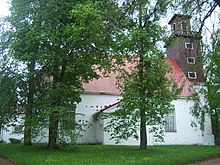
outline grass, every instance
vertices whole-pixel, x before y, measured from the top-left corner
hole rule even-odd
[[[148,147],[148,150],[144,151],[140,151],[137,146],[115,146],[93,145],[78,145],[74,151],[68,152],[56,151],[52,151],[42,150],[42,145],[26,146],[21,145],[23,144],[6,144],[0,143],[0,155],[6,157],[20,165],[78,165],[109,165],[126,164],[133,165],[131,164],[164,165],[172,165],[181,164],[193,161],[198,160],[212,156],[220,156],[220,146],[156,146]]]

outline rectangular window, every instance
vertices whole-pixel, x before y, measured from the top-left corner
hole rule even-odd
[[[175,110],[172,110],[170,114],[169,114],[164,117],[165,121],[165,131],[168,132],[175,132],[176,131],[176,127],[175,114]]]
[[[196,79],[197,77],[196,72],[188,72],[188,78],[191,79]]]
[[[195,64],[195,58],[193,57],[187,57],[187,63],[190,64]]]
[[[24,128],[20,125],[16,125],[18,126],[14,126],[14,133],[22,133],[23,129]]]
[[[185,43],[185,48],[188,49],[193,49],[193,43]]]

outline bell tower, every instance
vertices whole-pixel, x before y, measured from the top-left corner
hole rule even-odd
[[[204,82],[205,80],[203,72],[203,66],[201,61],[200,52],[200,42],[199,44],[200,37],[197,36],[195,32],[191,31],[190,20],[191,16],[187,15],[175,14],[171,19],[168,24],[172,25],[171,26],[171,34],[169,43],[167,44],[168,58],[172,58],[175,60],[186,76],[191,82]]]

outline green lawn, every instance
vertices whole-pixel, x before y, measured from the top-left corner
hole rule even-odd
[[[148,147],[148,150],[144,151],[140,151],[137,146],[114,146],[92,145],[78,145],[76,149],[71,152],[53,151],[49,151],[41,149],[43,145],[35,145],[31,147],[26,147],[20,144],[0,144],[0,155],[6,157],[20,165],[78,165],[76,164],[85,165],[100,165],[133,164],[162,165],[182,164],[190,161],[197,160],[208,157],[220,155],[220,146],[156,146]]]

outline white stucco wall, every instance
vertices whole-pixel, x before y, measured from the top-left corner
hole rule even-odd
[[[13,138],[17,139],[22,140],[24,136],[23,135],[22,133],[14,133],[14,126],[24,125],[23,124],[22,116],[23,118],[24,116],[25,115],[21,114],[19,116],[18,114],[17,121],[17,122],[12,123],[8,123],[2,130],[1,128],[0,140],[4,141],[4,142],[8,143],[10,142],[9,138]]]
[[[80,104],[77,107],[76,111],[77,113],[81,113],[85,116],[76,115],[76,120],[78,123],[85,124],[85,128],[84,126],[85,131],[80,132],[82,136],[79,138],[78,143],[83,143],[92,144],[96,143],[102,144],[103,142],[103,134],[104,136],[103,127],[103,121],[98,120],[94,120],[94,117],[93,117],[95,114],[106,106],[108,106],[117,102],[122,97],[120,96],[107,95],[93,94],[82,94],[81,96],[82,100]]]
[[[206,117],[206,125],[205,130],[203,133],[199,128],[199,127],[196,128],[191,126],[192,121],[196,122],[196,121],[192,116],[190,113],[190,109],[193,105],[193,101],[190,101],[185,98],[181,98],[179,99],[172,102],[172,103],[175,107],[176,131],[174,132],[165,132],[164,135],[164,142],[157,142],[157,140],[153,135],[153,133],[148,133],[147,137],[148,139],[148,145],[214,145],[214,138],[212,134],[211,127],[211,122],[209,117]],[[126,141],[122,140],[120,144],[121,145],[139,145],[139,139],[138,141],[133,138],[131,138]],[[110,145],[115,144],[115,140],[109,140],[110,138],[110,133],[105,132],[104,135],[104,140],[103,144],[107,144]],[[108,121],[107,119],[105,122],[104,120],[104,124],[105,126]],[[115,109],[113,108],[112,107],[111,111]]]
[[[183,98],[172,102],[175,106],[176,127],[176,132],[165,132],[164,143],[159,143],[155,142],[155,144],[175,145],[192,145],[196,144],[203,145],[201,144],[208,145],[208,144],[212,145],[214,144],[214,140],[213,136],[211,132],[211,123],[210,119],[207,118],[206,122],[207,126],[204,132],[201,131],[198,124],[194,117],[191,115],[190,110],[191,112],[190,107],[192,107],[194,102]],[[204,143],[203,138],[203,134],[207,135],[206,139],[207,141],[208,142]],[[198,126],[199,127],[192,127],[191,124],[194,121]]]
[[[205,131],[203,133],[199,128],[194,128],[190,125],[192,121],[196,122],[190,113],[190,108],[193,104],[193,102],[188,100],[184,97],[172,102],[175,106],[176,132],[165,132],[164,141],[166,142],[157,142],[152,133],[148,133],[148,145],[192,145],[196,144],[201,145],[214,145],[214,138],[212,134],[210,117],[207,116],[206,119]],[[77,107],[76,112],[83,114],[83,116],[79,115],[76,116],[76,121],[81,124],[85,124],[84,131],[80,132],[82,136],[78,139],[78,143],[91,144],[103,144],[114,145],[115,141],[110,139],[110,134],[106,132],[102,132],[104,127],[109,120],[108,119],[102,120],[95,120],[94,117],[95,114],[106,106],[108,106],[118,102],[121,96],[104,95],[96,94],[81,94],[82,101]],[[13,126],[7,128],[8,131],[2,130],[0,136],[1,140],[9,142],[9,138],[23,139],[23,134],[13,134]],[[139,145],[139,140],[135,140],[134,138],[129,138],[131,139],[121,141],[120,145]],[[18,123],[14,123],[19,126],[22,122],[21,118],[19,118]],[[117,108],[115,106],[106,111],[113,111]],[[40,140],[40,142],[47,142],[47,137]]]
[[[94,120],[94,119],[93,115],[97,113],[98,111],[106,106],[108,106],[117,102],[122,97],[120,96],[105,95],[95,94],[83,94],[81,95],[82,101],[78,105],[76,111],[76,113],[81,114],[76,116],[76,121],[80,124],[84,124],[84,125],[83,129],[86,131],[81,131],[80,133],[82,136],[78,139],[78,143],[91,144],[102,144],[103,142],[103,133],[104,135],[103,128],[103,121],[98,120]],[[23,134],[19,133],[13,133],[14,131],[14,127],[12,126],[8,127],[6,126],[7,129],[1,130],[0,136],[0,140],[2,140],[6,142],[10,142],[9,139],[10,138],[22,139],[23,138]],[[48,129],[43,129],[45,130],[41,132],[44,134],[44,138],[40,137],[34,140],[37,142],[43,143],[47,143],[48,141]],[[20,115],[20,118],[18,118],[18,122],[14,123],[14,125],[21,125],[22,122],[21,117],[24,115]]]

